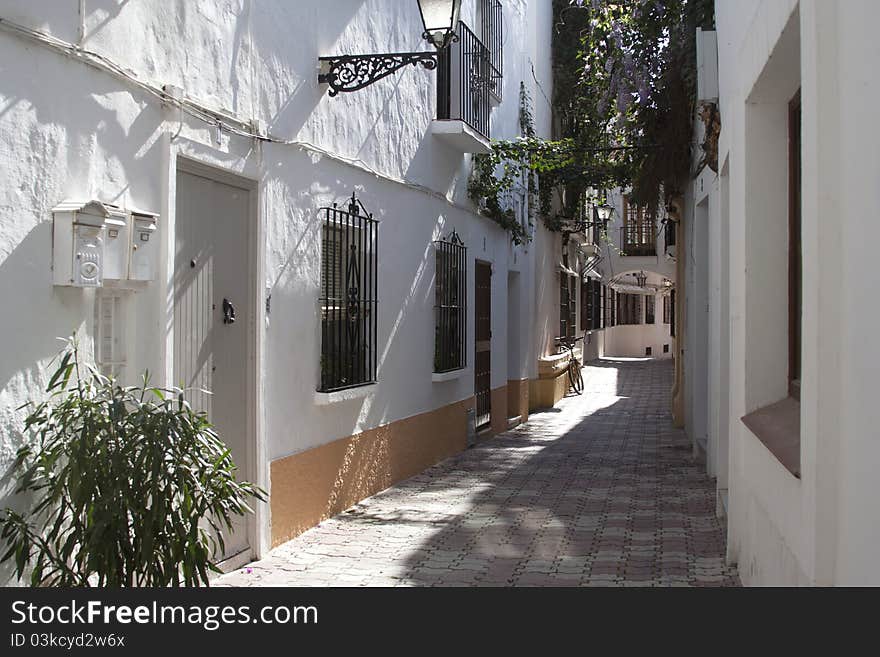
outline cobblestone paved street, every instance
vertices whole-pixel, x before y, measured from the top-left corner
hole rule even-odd
[[[272,551],[265,559],[217,579],[213,585],[352,586],[436,585],[469,586],[589,586],[740,585],[736,570],[726,565],[724,525],[715,516],[714,483],[707,478],[704,467],[692,460],[690,444],[683,431],[673,428],[668,408],[672,374],[671,361],[602,361],[589,364],[584,370],[585,394],[564,399],[557,409],[532,415],[527,423],[452,458],[361,503]]]

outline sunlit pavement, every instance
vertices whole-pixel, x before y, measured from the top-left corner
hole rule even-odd
[[[705,467],[692,459],[690,443],[682,430],[673,428],[668,404],[673,370],[670,361],[599,361],[584,368],[585,392],[562,400],[557,409],[532,415],[527,423],[448,460],[361,503],[272,551],[266,558],[214,581],[215,586],[386,586],[407,585],[488,586],[738,586],[736,568],[725,565],[725,528],[715,515],[714,483],[705,475]]]

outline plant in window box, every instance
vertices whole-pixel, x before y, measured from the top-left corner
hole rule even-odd
[[[35,438],[20,448],[13,467],[18,476],[15,492],[33,501],[24,514],[7,508],[0,515],[0,535],[6,548],[0,561],[14,560],[16,575],[21,579],[28,570],[32,586],[153,586],[206,585],[224,550],[223,531],[232,531],[234,519],[252,512],[251,500],[266,500],[265,492],[254,484],[236,480],[236,468],[229,451],[203,413],[193,411],[179,388],[164,389],[150,386],[147,372],[139,386],[123,387],[81,361],[75,340],[69,342],[47,387],[49,400],[30,406],[24,429]]]

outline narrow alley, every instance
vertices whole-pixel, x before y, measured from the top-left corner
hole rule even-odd
[[[528,422],[445,461],[370,498],[272,551],[265,559],[215,580],[214,586],[393,586],[397,585],[506,586],[739,586],[736,569],[725,564],[725,524],[715,516],[714,484],[706,477],[704,467],[693,460],[686,433],[673,427],[668,409],[672,362],[603,360],[590,363],[584,368],[585,394],[565,398],[557,408],[531,416]]]

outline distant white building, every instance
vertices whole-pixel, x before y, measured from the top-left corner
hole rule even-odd
[[[628,190],[614,189],[607,192],[607,201],[601,204],[609,215],[607,223],[599,216],[600,195],[593,189],[583,203],[584,216],[569,234],[546,231],[543,227],[536,232],[536,294],[538,306],[535,351],[539,354],[538,379],[532,381],[530,399],[533,408],[552,405],[567,393],[568,385],[565,371],[569,353],[558,345],[558,338],[581,339],[574,352],[582,362],[604,357],[672,359],[676,354],[675,323],[675,290],[676,272],[675,225],[666,215],[656,216],[630,203]]]
[[[158,0],[98,4],[0,1],[0,59],[10,63],[0,81],[0,279],[5,315],[0,371],[0,468],[6,469],[21,438],[22,402],[41,399],[59,336],[76,334],[98,364],[130,383],[148,368],[155,384],[210,389],[211,397],[192,392],[193,403],[208,411],[246,477],[270,490],[270,500],[229,543],[229,565],[251,558],[375,492],[466,447],[471,422],[491,434],[528,417],[529,379],[537,378],[535,319],[539,294],[534,285],[537,244],[513,247],[508,233],[477,213],[466,192],[472,154],[486,151],[490,139],[519,136],[519,85],[531,93],[537,136],[550,136],[552,3],[534,0],[464,0],[458,40],[433,70],[411,65],[353,93],[326,83],[358,85],[360,72],[318,57],[434,50],[424,40],[417,0],[360,2],[219,0],[210,3]]]
[[[700,99],[716,105],[721,123],[717,169],[702,168],[685,200],[683,249],[695,255],[688,271],[684,351],[695,355],[686,361],[685,384],[694,392],[684,419],[697,448],[705,447],[709,473],[718,478],[719,511],[728,517],[728,559],[737,564],[744,584],[880,585],[880,511],[875,503],[880,452],[880,411],[875,392],[880,362],[873,346],[878,316],[873,300],[879,280],[871,249],[880,241],[877,136],[872,128],[880,95],[876,67],[880,52],[875,32],[880,6],[868,0],[717,0],[716,5],[717,50],[703,49]],[[717,60],[717,87],[711,84]]]

